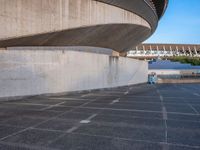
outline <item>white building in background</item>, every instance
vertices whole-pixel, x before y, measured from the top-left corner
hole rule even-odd
[[[181,44],[180,44],[142,44],[135,47],[127,53],[128,58],[129,57],[140,58],[151,58],[164,57],[181,56],[199,57],[200,57],[200,45]]]

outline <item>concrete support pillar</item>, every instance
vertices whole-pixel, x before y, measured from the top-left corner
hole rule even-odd
[[[150,53],[151,57],[153,54],[152,50],[152,46],[150,44]]]
[[[197,53],[199,57],[200,55],[200,48],[196,47],[197,49]]]
[[[185,57],[186,55],[186,53],[184,45],[182,48],[184,55]]]
[[[163,47],[164,53],[164,57],[166,53],[166,49],[164,45]]]
[[[138,46],[136,46],[136,56],[138,53]]]
[[[194,46],[195,55],[197,56],[198,55],[196,46]]]
[[[191,47],[189,45],[188,47],[191,58],[193,55],[192,54]]]
[[[143,46],[144,56],[146,54],[146,50],[144,44]]]
[[[177,45],[176,47],[176,55],[180,56],[179,54],[179,50]]]
[[[172,47],[170,45],[170,50],[172,56],[173,54]]]
[[[159,56],[159,48],[157,44],[157,56]]]
[[[140,51],[141,55],[143,56],[145,52],[144,51],[142,48],[137,47],[138,51]]]

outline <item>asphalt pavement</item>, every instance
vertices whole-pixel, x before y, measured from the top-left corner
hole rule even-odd
[[[143,84],[141,85],[130,86],[108,89],[75,93],[59,96],[35,96],[13,101],[0,101],[0,150],[196,150],[200,149],[200,84],[167,84],[151,85]]]

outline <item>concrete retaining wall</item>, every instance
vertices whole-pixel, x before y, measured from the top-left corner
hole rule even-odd
[[[28,48],[21,50],[0,50],[0,93],[0,97],[21,96],[35,95],[49,93],[59,93],[71,91],[94,89],[112,87],[134,84],[142,83],[147,82],[148,65],[146,62],[127,58],[109,56],[107,55],[98,54],[82,52],[66,50],[29,50]]]

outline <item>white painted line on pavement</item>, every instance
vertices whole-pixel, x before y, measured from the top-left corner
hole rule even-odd
[[[112,105],[119,102],[120,98],[119,98],[115,100],[114,100],[109,104]]]
[[[188,104],[193,111],[197,114],[199,114],[199,113],[192,105],[188,103]]]
[[[87,124],[91,122],[90,120],[81,120],[80,123],[83,124]]]
[[[62,103],[58,103],[54,105],[51,105],[47,107],[40,109],[40,110],[44,111],[42,110],[46,110],[54,107],[59,106],[65,103],[66,102],[60,102]]]
[[[163,106],[162,108],[163,118],[164,120],[168,120],[168,117],[166,107]]]
[[[130,92],[128,91],[127,91],[123,94],[126,95]]]
[[[79,128],[79,126],[75,126],[67,130],[67,133],[71,133]]]
[[[162,103],[163,101],[164,100],[162,95],[160,95],[160,99]]]
[[[193,93],[193,95],[198,96],[200,96],[200,94],[196,93]]]
[[[82,124],[86,124],[90,123],[93,118],[97,116],[97,114],[94,114],[92,115],[86,119],[85,120],[81,120],[80,123]]]
[[[86,94],[85,94],[80,97],[84,97],[83,98],[88,96],[92,94],[90,93]]]
[[[92,115],[85,120],[90,120],[97,116],[97,114],[94,114]]]
[[[47,99],[58,100],[67,100],[65,101],[70,100],[78,100],[76,101],[85,100],[90,100],[88,99],[75,98],[63,98],[65,97],[55,98],[52,97]]]

